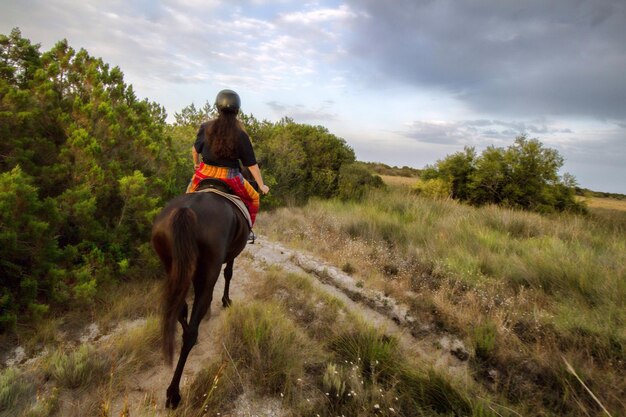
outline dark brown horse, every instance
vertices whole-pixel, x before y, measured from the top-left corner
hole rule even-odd
[[[222,302],[224,307],[230,306],[229,287],[233,272],[234,259],[239,255],[246,245],[250,231],[248,224],[242,213],[223,197],[212,193],[192,193],[179,196],[168,203],[156,218],[152,230],[152,243],[167,272],[167,281],[165,287],[162,329],[164,354],[167,362],[172,363],[174,352],[174,339],[177,321],[183,326],[182,345],[179,359],[171,382],[167,390],[166,407],[177,408],[181,398],[179,388],[181,376],[189,353],[197,340],[200,322],[209,310],[213,295],[214,286],[219,276],[222,265],[226,263],[224,272],[225,284]],[[190,317],[186,297],[192,282],[194,289],[194,299]]]

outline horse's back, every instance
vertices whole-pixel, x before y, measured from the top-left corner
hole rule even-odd
[[[225,198],[213,193],[188,193],[176,197],[168,202],[156,218],[153,227],[153,240],[159,232],[169,230],[169,220],[174,212],[182,208],[192,209],[196,216],[196,239],[203,252],[211,252],[219,256],[230,257],[236,251],[235,257],[244,248],[247,237],[247,232],[243,226],[245,219],[238,213],[236,208]]]

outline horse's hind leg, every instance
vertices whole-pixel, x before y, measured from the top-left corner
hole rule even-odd
[[[188,320],[187,322],[188,316],[188,306],[187,302],[184,302],[180,312],[178,320],[181,325],[183,329],[183,333],[188,327]]]
[[[229,290],[230,284],[233,274],[233,270],[234,260],[227,262],[224,272],[225,283],[224,287],[224,291],[222,299],[223,306],[224,308],[229,307],[232,303],[229,297]]]
[[[181,322],[183,326],[182,345],[179,359],[171,382],[167,390],[166,408],[176,408],[180,402],[181,399],[179,387],[184,367],[192,347],[196,344],[200,322],[206,314],[211,304],[213,289],[220,272],[221,265],[201,265],[197,268],[194,280],[194,287],[195,295],[191,314],[187,326]],[[183,312],[180,313],[179,320],[183,319]],[[182,310],[186,310],[184,306]]]

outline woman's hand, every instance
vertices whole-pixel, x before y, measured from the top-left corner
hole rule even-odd
[[[265,185],[260,186],[260,191],[264,194],[268,194],[269,190],[270,190],[268,186],[264,184]]]

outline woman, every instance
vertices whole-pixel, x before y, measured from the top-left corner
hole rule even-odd
[[[238,94],[231,90],[222,90],[217,95],[215,105],[218,111],[218,117],[201,125],[192,150],[195,172],[186,193],[194,192],[203,178],[217,178],[228,184],[243,201],[249,210],[253,225],[259,208],[259,195],[250,184],[242,175],[239,168],[239,161],[249,169],[261,192],[266,195],[269,191],[269,187],[265,185],[248,135],[237,118],[241,103]],[[199,161],[199,155],[202,155],[202,162]]]

